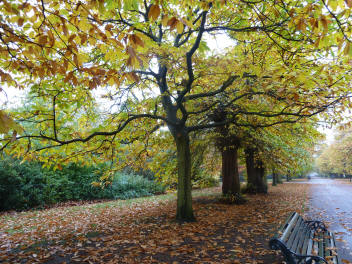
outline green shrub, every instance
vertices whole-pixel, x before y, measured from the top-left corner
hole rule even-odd
[[[217,179],[210,175],[203,175],[203,176],[193,180],[192,183],[193,188],[206,188],[215,187],[219,186],[219,179]]]
[[[40,165],[35,163],[30,164],[26,162],[20,165],[20,161],[5,157],[0,163],[0,210],[19,209],[25,209],[39,205],[44,203],[42,192],[41,191],[44,187],[43,177]]]
[[[163,193],[165,189],[162,185],[146,178],[138,175],[123,173],[116,173],[111,185],[104,188],[100,188],[92,186],[91,182],[98,181],[101,176],[103,168],[80,166],[77,164],[71,164],[62,168],[64,169],[55,171],[48,169],[42,168],[41,164],[34,162],[24,162],[22,163],[18,160],[6,157],[0,160],[0,210],[21,210],[71,200],[117,199],[126,199]]]
[[[142,176],[138,175],[120,173],[116,173],[113,180],[112,185],[105,189],[110,193],[112,199],[126,199],[151,195],[156,194],[164,193],[166,188],[161,185],[155,182],[147,179]]]

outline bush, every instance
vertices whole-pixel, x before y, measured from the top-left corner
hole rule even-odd
[[[18,160],[6,157],[0,161],[0,210],[20,210],[72,200],[116,199],[126,199],[163,193],[165,189],[162,185],[138,175],[122,173],[116,173],[111,185],[104,188],[93,187],[91,183],[100,179],[102,168],[80,166],[77,164],[71,164],[62,168],[64,169],[55,171],[48,169],[42,168],[41,164],[34,162],[26,162],[22,163]]]
[[[155,184],[155,182],[149,180],[143,177],[138,175],[124,174],[116,174],[112,185],[113,193],[115,194],[114,199],[118,199],[116,198],[123,199],[124,192],[125,193],[130,195],[134,192],[135,197],[148,196],[146,195],[159,194],[165,192],[165,188],[160,184]],[[132,197],[127,197],[130,198]]]
[[[213,176],[203,174],[202,177],[198,177],[198,178],[193,180],[192,183],[192,187],[195,188],[206,188],[215,187],[219,186],[219,179],[214,178]]]
[[[34,164],[26,163],[20,164],[20,161],[6,157],[5,159],[1,160],[0,165],[0,210],[19,209],[25,209],[39,205],[43,203],[43,195],[41,191],[44,187],[43,177],[40,165],[33,163]]]

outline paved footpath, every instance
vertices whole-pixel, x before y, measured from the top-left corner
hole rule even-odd
[[[314,178],[305,183],[312,184],[309,203],[307,212],[307,216],[316,219],[321,219],[329,225],[329,230],[335,232],[335,237],[337,241],[338,254],[343,263],[352,263],[352,184],[350,184],[336,180],[326,179]]]

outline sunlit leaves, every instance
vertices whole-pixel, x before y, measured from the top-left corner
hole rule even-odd
[[[260,127],[274,122],[295,121],[295,116],[283,117],[280,112],[308,115],[331,104],[335,97],[345,96],[350,79],[348,61],[350,53],[348,38],[351,33],[345,28],[350,15],[343,0],[335,3],[291,1],[267,1],[249,4],[242,1],[152,1],[131,0],[121,1],[75,1],[47,2],[33,1],[22,3],[1,1],[0,6],[2,15],[0,19],[2,40],[0,44],[0,66],[7,71],[1,74],[1,81],[10,85],[16,82],[33,89],[31,96],[36,99],[14,113],[14,118],[26,123],[27,133],[37,135],[33,140],[25,136],[20,145],[11,144],[10,153],[26,153],[28,158],[35,158],[32,154],[36,152],[41,154],[38,159],[51,165],[56,162],[66,162],[71,159],[85,162],[110,162],[113,170],[135,160],[116,160],[127,153],[138,157],[142,160],[151,159],[161,151],[157,145],[166,146],[173,138],[165,137],[165,142],[155,140],[152,135],[162,136],[161,130],[172,127],[188,132],[212,124],[208,117],[222,104],[229,109],[226,117],[237,125]],[[229,35],[233,41],[227,50],[218,51],[210,44],[209,36]],[[328,9],[329,5],[343,23],[342,28]],[[172,164],[161,171],[172,174],[176,163]],[[219,91],[228,80],[233,80],[230,84]],[[330,59],[326,54],[337,53]],[[12,139],[8,137],[3,142],[8,143]],[[272,139],[276,139],[277,134],[273,133]]]
[[[352,162],[350,152],[351,154],[352,148],[351,141],[352,137],[350,128],[346,128],[345,130],[342,130],[337,134],[333,143],[327,146],[322,146],[319,155],[316,159],[316,163],[317,167],[322,174],[327,174],[327,175],[332,173],[339,174],[352,175]]]
[[[154,21],[159,17],[161,9],[160,11],[160,9],[159,5],[157,5],[153,4],[153,6],[152,4],[149,10],[148,17],[148,18],[153,21]]]
[[[352,8],[352,1],[350,0],[345,0],[346,5],[350,8]]]
[[[139,36],[136,34],[131,34],[133,35],[129,35],[129,40],[132,46],[136,48],[137,47],[139,46],[144,47],[144,43],[140,36]]]
[[[13,135],[11,141],[14,141],[18,132],[22,132],[23,131],[21,127],[4,111],[2,110],[0,110],[0,134],[6,134],[10,132],[11,131],[13,131]]]

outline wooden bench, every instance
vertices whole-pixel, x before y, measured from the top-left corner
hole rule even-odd
[[[290,264],[307,263],[307,264],[316,263],[338,264],[339,262],[336,252],[335,241],[334,235],[326,229],[324,223],[317,221],[305,221],[298,213],[294,212],[289,216],[284,224],[280,228],[275,236],[271,239],[269,244],[271,249],[276,250],[281,250],[285,258],[286,263]]]

